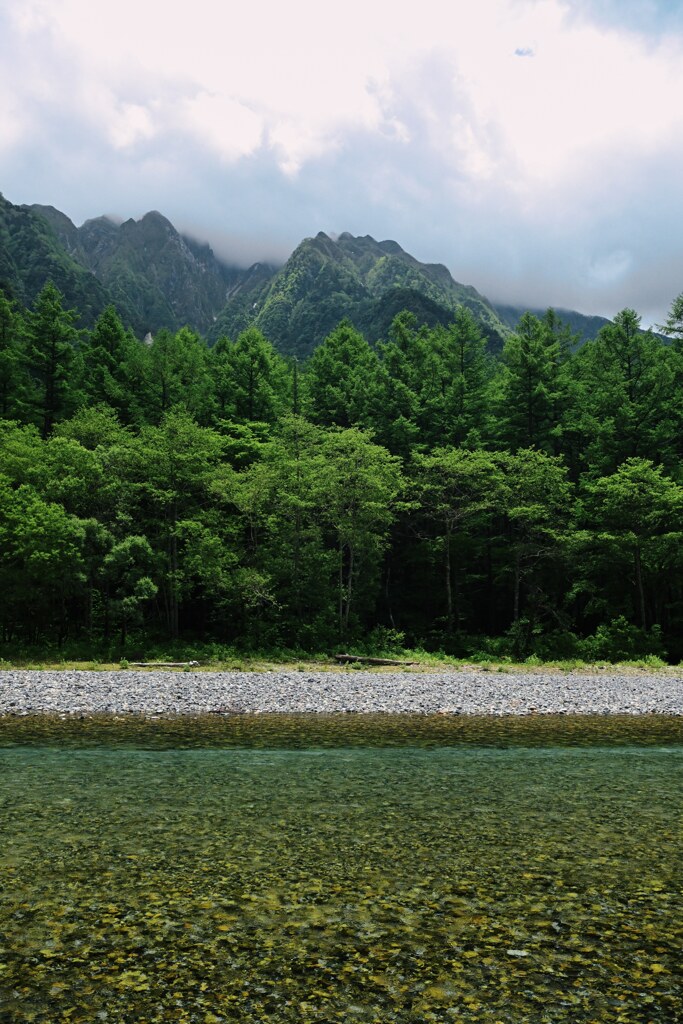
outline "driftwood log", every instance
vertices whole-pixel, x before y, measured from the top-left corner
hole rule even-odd
[[[412,666],[418,662],[360,656],[343,653],[339,653],[334,655],[336,661],[343,664],[348,663],[358,663],[382,666]]]
[[[187,662],[129,662],[129,667],[142,667],[165,668],[175,668],[196,667],[200,666],[198,661],[189,661]]]

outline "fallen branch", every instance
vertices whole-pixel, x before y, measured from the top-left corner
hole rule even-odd
[[[417,664],[417,662],[359,656],[341,653],[333,656],[339,663],[359,663],[383,666],[411,666]]]

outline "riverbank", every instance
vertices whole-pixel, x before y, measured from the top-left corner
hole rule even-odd
[[[239,714],[275,713],[292,714],[369,713],[479,715],[495,716],[544,714],[627,715],[683,715],[683,674],[656,673],[624,674],[608,670],[592,674],[463,671],[447,672],[298,671],[281,669],[263,672],[176,672],[149,670],[71,671],[0,669],[0,715],[65,714],[85,715],[120,714],[156,715]]]

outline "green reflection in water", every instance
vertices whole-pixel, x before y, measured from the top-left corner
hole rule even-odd
[[[683,744],[683,716],[651,715],[547,715],[501,716],[386,714],[254,714],[145,717],[141,715],[60,716],[56,715],[0,716],[0,747],[20,743],[83,747],[96,745],[129,746],[162,749],[229,747],[309,749],[313,747],[366,746],[451,746],[455,745],[496,746],[650,745]]]
[[[530,1022],[673,1022],[683,1020],[681,897],[682,747],[481,747],[149,750],[104,746],[78,749],[22,745],[0,750],[0,1021],[11,1022],[291,1021]]]

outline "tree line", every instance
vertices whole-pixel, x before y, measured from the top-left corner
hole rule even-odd
[[[109,306],[90,331],[79,331],[57,288],[48,282],[30,310],[0,296],[0,635],[5,645],[83,642],[124,653],[153,642],[211,642],[257,648],[325,649],[337,643],[403,643],[460,654],[602,658],[653,655],[683,658],[683,476],[683,296],[675,300],[665,328],[670,340],[641,329],[640,317],[627,308],[582,347],[555,313],[523,316],[498,359],[491,356],[475,319],[461,306],[448,327],[420,328],[410,313],[397,315],[386,338],[372,345],[347,321],[342,321],[303,364],[283,358],[254,327],[210,347],[193,330],[160,331],[149,345],[138,341]]]

